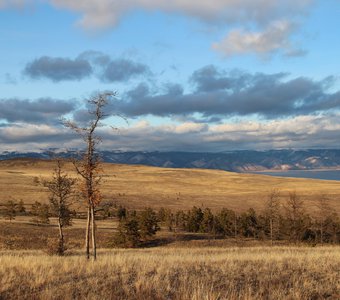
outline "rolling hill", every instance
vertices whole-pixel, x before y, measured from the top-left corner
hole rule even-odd
[[[114,164],[104,163],[103,170],[102,192],[105,200],[113,200],[122,205],[137,209],[149,206],[155,208],[165,207],[173,209],[188,209],[195,205],[219,209],[225,207],[239,211],[243,211],[249,208],[262,209],[267,196],[271,189],[276,188],[280,190],[283,198],[287,198],[290,191],[295,191],[304,199],[309,211],[314,209],[315,201],[322,194],[327,196],[332,206],[340,212],[340,182],[334,181],[274,177],[262,175],[233,173],[219,170],[162,168],[145,166]],[[27,205],[38,201],[47,201],[48,197],[46,191],[38,182],[40,178],[45,178],[51,175],[53,168],[53,163],[47,160],[33,159],[14,159],[0,161],[0,204],[10,199],[18,201],[22,199]],[[71,174],[75,175],[72,164],[64,166]]]

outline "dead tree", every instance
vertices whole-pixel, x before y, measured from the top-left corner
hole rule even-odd
[[[58,220],[59,236],[59,240],[57,252],[59,255],[63,255],[65,250],[63,227],[69,225],[70,217],[70,212],[69,208],[71,201],[74,196],[74,188],[76,183],[76,179],[69,177],[63,170],[63,161],[58,158],[54,160],[56,164],[51,180],[43,180],[42,183],[44,187],[48,188],[50,195],[49,200],[53,211],[57,216]]]
[[[315,217],[316,225],[318,227],[317,231],[319,231],[320,235],[320,243],[323,244],[325,240],[325,237],[330,234],[329,231],[329,227],[331,227],[331,225],[336,219],[336,212],[332,207],[329,202],[329,199],[324,195],[320,195],[317,201],[316,205],[317,209]]]
[[[289,193],[289,198],[288,198],[285,206],[287,227],[290,239],[296,243],[300,238],[302,234],[305,229],[306,225],[306,217],[304,204],[303,200],[299,197],[295,191]]]
[[[96,134],[96,130],[102,125],[101,122],[107,115],[104,114],[104,108],[109,102],[109,100],[115,97],[117,93],[109,92],[99,93],[91,97],[87,102],[89,108],[88,113],[90,119],[84,127],[81,126],[75,122],[67,120],[63,120],[64,125],[80,135],[86,144],[86,150],[80,159],[74,159],[74,165],[78,174],[79,174],[82,179],[81,188],[81,193],[87,204],[87,219],[85,243],[86,253],[87,260],[90,258],[90,235],[92,242],[93,259],[96,260],[96,234],[95,213],[95,209],[101,200],[101,195],[99,187],[101,178],[100,171],[100,158],[97,152],[97,146],[101,141],[100,137]]]

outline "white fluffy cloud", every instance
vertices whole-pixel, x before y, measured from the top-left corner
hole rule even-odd
[[[134,10],[155,11],[161,11],[167,13],[183,15],[209,23],[219,25],[222,30],[227,27],[235,26],[222,41],[215,43],[213,48],[222,52],[227,55],[234,54],[243,54],[252,51],[259,53],[272,52],[283,48],[287,55],[301,54],[301,52],[291,48],[289,40],[293,27],[286,23],[278,22],[278,20],[289,20],[291,24],[305,14],[307,9],[316,0],[202,0],[198,1],[194,0],[85,0],[78,1],[69,0],[36,0],[35,2],[48,2],[56,8],[74,11],[80,14],[78,25],[87,30],[101,30],[116,26],[123,17]],[[15,6],[20,7],[25,3],[34,2],[30,0],[0,0],[0,9]],[[257,28],[256,32],[247,30],[247,28]]]
[[[297,48],[290,42],[291,36],[295,32],[296,25],[286,20],[279,20],[281,21],[276,21],[271,24],[263,31],[247,31],[240,29],[231,30],[226,37],[221,41],[213,44],[212,48],[228,56],[243,54],[249,54],[254,53],[262,57],[266,57],[268,54],[272,54],[278,51],[282,50],[286,56],[295,56],[304,54],[304,51]]]
[[[123,1],[119,0],[84,0],[80,1],[66,0],[50,0],[57,7],[73,10],[82,13],[82,18],[79,24],[86,28],[104,28],[110,26],[115,26],[122,16],[133,10],[140,9],[151,11],[157,10],[166,12],[183,14],[209,22],[238,23],[249,23],[264,24],[285,16],[290,15],[294,16],[303,13],[305,9],[313,0],[216,0],[203,0],[199,1],[193,0],[127,0]]]
[[[232,29],[225,38],[213,45],[213,49],[220,51],[225,55],[234,55],[251,53],[255,53],[261,55],[270,54],[282,50],[286,56],[301,55],[305,53],[291,45],[290,38],[296,27],[292,25],[294,21],[306,12],[306,8],[314,1],[312,0],[191,0],[126,0],[122,1],[118,0],[84,0],[80,1],[66,0],[51,0],[54,5],[59,8],[64,8],[79,12],[82,16],[78,23],[82,28],[93,30],[98,30],[116,26],[121,18],[129,12],[138,9],[149,11],[162,11],[167,13],[171,13],[184,15],[210,23],[219,24],[222,26],[228,25],[237,26],[237,29]],[[250,26],[257,28],[258,32],[244,30]],[[279,20],[291,20],[289,21],[277,21]]]
[[[103,138],[102,149],[113,150],[135,151],[139,150],[150,151],[154,150],[165,151],[206,151],[213,152],[242,149],[254,149],[305,148],[324,148],[325,144],[329,148],[339,148],[340,114],[333,115],[301,116],[286,119],[266,122],[245,120],[237,123],[227,123],[216,125],[210,125],[202,123],[192,123],[152,125],[144,120],[132,126],[128,126],[118,131],[114,131],[109,128],[101,128],[100,133]],[[76,136],[64,128],[45,125],[12,124],[0,128],[0,146],[2,150],[37,150],[52,147],[60,148],[60,144],[70,149],[81,147],[82,141]]]

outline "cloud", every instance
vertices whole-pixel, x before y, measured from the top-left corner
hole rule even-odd
[[[87,29],[101,29],[116,26],[120,19],[130,12],[135,10],[156,11],[161,11],[166,13],[181,14],[210,23],[235,24],[247,23],[259,25],[267,24],[272,21],[287,16],[295,16],[304,14],[305,10],[312,2],[312,0],[231,0],[215,0],[211,1],[205,0],[198,1],[192,0],[178,0],[174,1],[162,0],[127,0],[123,1],[111,0],[85,0],[81,1],[63,0],[52,0],[51,3],[59,8],[63,8],[78,12],[83,15],[78,24]]]
[[[26,99],[21,99],[13,98],[11,99],[0,99],[0,119],[4,120],[8,122],[16,122],[39,123],[51,124],[59,123],[59,118],[63,115],[72,112],[77,106],[77,102],[73,101],[50,99],[52,98],[41,98],[34,101]]]
[[[228,89],[239,90],[244,87],[247,81],[251,75],[238,70],[233,70],[229,73],[223,70],[219,70],[216,66],[212,65],[208,65],[193,72],[189,82],[193,84],[197,87],[196,91],[201,92],[208,92],[221,90]]]
[[[296,24],[304,18],[315,0],[203,0],[199,1],[191,0],[178,0],[174,1],[162,0],[84,0],[80,1],[68,0],[45,0],[58,9],[64,9],[76,12],[81,17],[76,24],[88,31],[100,31],[117,26],[122,18],[134,11],[141,11],[151,12],[158,11],[175,15],[181,15],[224,29],[230,30],[222,40],[214,43],[212,48],[228,56],[232,55],[247,54],[254,50],[256,54],[277,51],[282,47],[285,56],[290,57],[305,54],[305,51],[291,45],[291,37],[294,31],[298,31],[298,26],[291,24]],[[13,7],[20,8],[35,2],[30,0],[0,0],[0,10]],[[291,25],[283,25],[284,21]]]
[[[280,20],[282,21],[277,21],[269,25],[265,30],[256,32],[252,31],[247,31],[240,29],[231,30],[225,38],[221,41],[213,44],[212,48],[226,56],[250,54],[254,53],[262,58],[269,58],[267,57],[279,51],[283,51],[283,54],[288,57],[299,56],[305,55],[306,51],[297,48],[296,46],[292,45],[291,38],[296,29],[296,25],[286,20]]]
[[[111,82],[126,81],[136,76],[145,75],[149,73],[149,69],[146,65],[139,63],[134,62],[130,60],[124,59],[116,59],[118,60],[113,60],[103,69],[102,79],[107,82]]]
[[[26,65],[24,72],[24,74],[34,79],[38,79],[45,78],[49,79],[55,82],[66,80],[80,80],[90,76],[93,71],[91,66],[89,62],[83,59],[77,58],[73,60],[68,58],[54,57],[43,56]]]
[[[245,120],[235,123],[225,123],[217,125],[197,124],[176,125],[172,124],[166,124],[154,126],[144,122],[144,126],[137,125],[121,130],[120,134],[116,134],[111,131],[103,131],[103,147],[110,150],[115,149],[130,151],[142,150],[147,151],[155,150],[162,151],[203,151],[214,152],[230,150],[249,149],[255,149],[262,150],[266,149],[295,148],[318,148],[331,147],[338,148],[340,144],[338,136],[340,129],[339,114],[326,114],[319,116],[299,116],[281,120],[265,121],[249,121]],[[190,127],[195,130],[181,130]]]
[[[28,4],[30,4],[34,1],[30,0],[0,0],[0,9],[13,8],[20,9],[24,7]]]
[[[135,77],[152,74],[148,67],[144,64],[136,62],[130,59],[122,59],[124,58],[113,59],[109,56],[101,52],[95,51],[85,51],[74,59],[68,58],[43,56],[34,60],[27,64],[23,72],[25,75],[33,79],[48,79],[54,82],[76,80],[80,80],[95,75],[102,81],[107,83],[125,81],[129,80]]]
[[[161,125],[151,125],[148,121],[142,120],[134,125],[121,128],[118,132],[107,128],[100,128],[98,132],[102,137],[101,150],[146,151],[185,151],[216,152],[229,150],[252,149],[262,150],[267,149],[294,148],[336,148],[340,147],[339,137],[340,127],[340,113],[328,114],[313,116],[298,116],[280,120],[264,121],[254,121],[244,120],[234,123],[226,122],[216,125],[189,122],[181,124],[166,123]],[[71,149],[84,147],[81,139],[70,131],[64,128],[43,124],[35,124],[18,123],[0,127],[0,146],[1,150],[34,151],[42,149],[65,147]]]
[[[252,121],[241,121],[237,123],[225,123],[217,125],[197,124],[173,124],[151,125],[147,122],[142,121],[133,126],[123,128],[117,132],[110,129],[101,128],[99,133],[103,137],[101,149],[106,150],[141,151],[187,151],[214,152],[230,150],[249,149],[256,150],[287,148],[322,148],[326,146],[330,148],[338,148],[340,144],[338,136],[340,131],[339,114],[329,114],[320,116],[300,116],[287,119],[266,122]],[[16,124],[9,127],[0,128],[0,144],[4,150],[15,146],[18,151],[30,145],[35,147],[28,150],[46,148],[60,148],[61,144],[69,148],[81,147],[82,143],[77,136],[62,128],[56,128],[44,125],[30,125]]]
[[[175,132],[178,133],[182,134],[185,133],[194,133],[201,132],[206,130],[208,126],[206,124],[202,124],[189,122],[186,122],[176,126]]]
[[[298,29],[297,22],[306,15],[314,0],[203,0],[199,1],[191,0],[178,0],[174,1],[162,0],[127,0],[123,1],[111,0],[85,0],[81,1],[63,0],[51,0],[50,2],[58,8],[62,8],[78,12],[82,16],[77,24],[87,30],[97,31],[115,27],[123,17],[132,12],[143,10],[148,12],[159,11],[170,14],[181,15],[223,28],[237,27],[230,30],[222,40],[213,44],[212,48],[227,56],[254,53],[260,55],[271,54],[282,49],[287,57],[304,55],[305,51],[298,48],[291,43],[291,35]],[[257,30],[249,31],[250,27]]]
[[[189,81],[196,87],[191,93],[184,93],[182,86],[178,84],[167,86],[163,93],[155,93],[151,91],[147,84],[141,84],[126,93],[117,105],[119,111],[131,117],[146,115],[162,116],[191,116],[198,113],[205,118],[257,115],[268,119],[309,114],[327,110],[340,108],[340,91],[331,93],[328,89],[334,85],[334,78],[330,77],[317,81],[304,77],[299,77],[287,80],[288,74],[283,73],[271,74],[255,73],[255,74],[234,70],[229,72],[220,70],[213,66],[207,66],[194,72]]]
[[[92,65],[99,66],[105,66],[109,64],[111,60],[110,56],[99,51],[87,50],[89,51],[85,51],[80,54],[79,53],[78,59],[81,59],[87,61]]]

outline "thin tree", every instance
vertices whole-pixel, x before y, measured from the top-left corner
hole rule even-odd
[[[69,177],[63,170],[63,161],[57,157],[55,160],[56,165],[51,180],[43,180],[42,183],[44,187],[48,188],[50,195],[49,199],[53,213],[57,215],[58,220],[59,236],[59,240],[57,252],[59,255],[63,255],[65,251],[64,235],[63,231],[63,227],[70,224],[70,211],[69,207],[74,196],[74,190],[76,182],[76,179]]]
[[[329,202],[329,199],[324,195],[320,195],[320,196],[317,201],[316,207],[317,207],[316,215],[315,217],[317,226],[319,227],[318,230],[320,233],[320,243],[323,244],[325,240],[325,236],[328,234],[327,230],[330,224],[331,223],[336,220],[336,215],[335,211],[331,206]]]
[[[304,201],[297,195],[296,191],[289,193],[289,197],[286,203],[285,209],[286,211],[286,220],[288,223],[286,224],[288,228],[288,232],[290,236],[290,238],[296,242],[300,239],[303,232],[305,228],[305,216],[306,218],[305,212]]]
[[[237,236],[237,214],[235,210],[234,212],[234,237],[236,240]]]
[[[49,218],[50,216],[50,208],[48,204],[43,204],[37,201],[36,200],[34,204],[32,204],[31,214],[34,216],[35,216],[32,220],[34,223],[39,224],[49,224],[50,222]]]
[[[104,114],[104,107],[108,104],[110,100],[116,96],[116,93],[112,92],[107,92],[103,93],[99,93],[91,97],[87,102],[89,108],[88,113],[90,119],[84,128],[75,122],[68,120],[63,120],[64,125],[80,135],[86,144],[86,151],[79,160],[74,160],[73,162],[77,172],[82,179],[81,192],[83,197],[86,201],[87,205],[87,219],[85,243],[86,253],[87,260],[90,258],[90,232],[92,243],[93,259],[96,260],[96,236],[95,213],[95,209],[101,200],[101,196],[99,187],[101,178],[100,171],[100,158],[97,152],[97,145],[101,142],[101,138],[96,134],[96,130],[102,125],[101,121],[108,116]]]
[[[271,245],[272,247],[273,243],[274,229],[275,222],[277,222],[279,218],[280,204],[280,194],[278,189],[272,189],[269,194],[265,205],[265,214],[269,221],[269,225]]]

